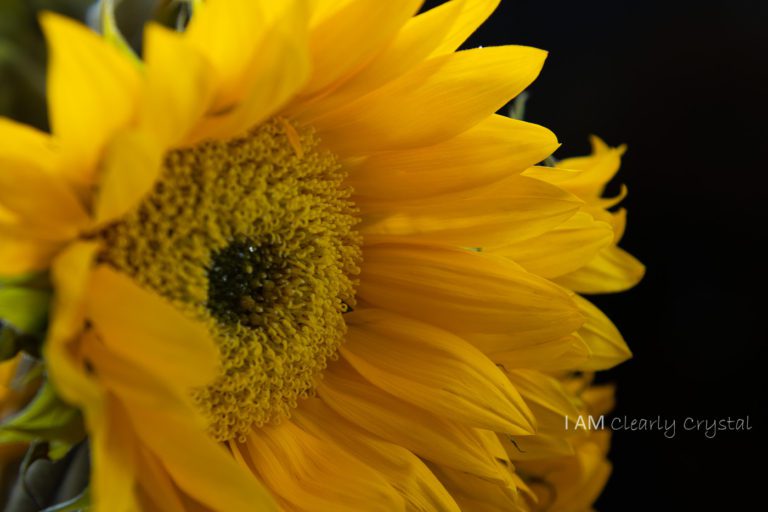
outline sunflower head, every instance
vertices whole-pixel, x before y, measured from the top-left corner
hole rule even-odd
[[[0,120],[0,274],[44,279],[40,290],[0,284],[0,312],[20,334],[35,330],[44,385],[26,409],[0,428],[14,429],[14,441],[56,440],[62,451],[87,442],[92,453],[91,492],[94,508],[108,510],[573,510],[590,507],[608,475],[605,436],[562,431],[563,417],[574,417],[602,403],[590,386],[592,372],[615,365],[631,355],[617,329],[598,309],[577,294],[625,290],[642,277],[642,265],[616,246],[624,231],[625,213],[609,211],[620,199],[601,198],[624,153],[595,139],[593,155],[539,166],[559,145],[550,130],[494,113],[536,78],[546,53],[520,46],[455,50],[497,5],[494,0],[453,0],[420,14],[418,0],[212,1],[184,3],[183,18],[171,28],[152,21],[144,27],[141,58],[129,48],[108,2],[101,2],[101,35],[61,15],[41,15],[50,56],[47,94],[52,133]],[[38,417],[28,411],[48,411],[46,422],[69,419],[57,429],[33,429]],[[5,307],[15,292],[28,301],[22,310]],[[84,427],[79,436],[58,435],[74,423]],[[3,344],[1,354],[12,356],[25,347]],[[38,501],[52,505],[55,493]]]

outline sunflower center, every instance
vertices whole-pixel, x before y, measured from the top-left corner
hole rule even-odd
[[[205,142],[191,148],[171,151],[166,156],[164,170],[154,190],[134,211],[99,234],[106,244],[101,258],[174,303],[180,309],[206,324],[220,347],[221,373],[217,380],[206,388],[192,390],[196,401],[209,420],[210,435],[221,441],[241,437],[251,428],[286,417],[301,398],[312,394],[316,379],[335,353],[345,334],[344,312],[354,301],[354,286],[360,257],[359,238],[353,228],[357,221],[341,167],[333,155],[319,150],[311,129],[298,128],[283,120],[271,120],[240,138],[219,142]]]

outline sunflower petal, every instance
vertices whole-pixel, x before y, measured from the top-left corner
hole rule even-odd
[[[146,476],[139,481],[141,489],[150,501],[155,510],[161,510],[164,512],[186,512],[186,508],[183,503],[178,491],[171,480],[161,461],[151,452],[144,447],[139,447],[137,461],[138,470],[141,474]]]
[[[572,334],[558,339],[543,343],[518,347],[508,350],[488,355],[493,361],[507,369],[522,368],[529,368],[547,371],[569,370],[580,367],[591,355],[589,348],[580,336]]]
[[[541,235],[506,245],[497,249],[492,249],[491,252],[513,260],[527,270],[543,277],[550,279],[572,272],[588,264],[599,252],[610,244],[615,237],[610,224],[596,220],[587,213],[579,212],[555,228]]]
[[[182,389],[208,384],[217,374],[218,351],[204,326],[189,319],[158,295],[141,289],[131,278],[106,266],[99,266],[93,273],[89,291],[87,309],[90,318],[110,350],[146,369],[149,374],[160,376]]]
[[[425,246],[401,244],[382,244],[365,247],[365,257],[358,294],[367,304],[421,320],[458,334],[475,345],[475,334],[491,334],[499,337],[495,346],[478,346],[482,351],[488,353],[504,350],[507,344],[514,346],[557,339],[573,332],[581,326],[583,320],[568,292],[544,279],[527,272],[508,260],[472,251],[440,246]]]
[[[173,146],[183,141],[202,116],[210,107],[214,85],[211,79],[211,66],[202,54],[185,40],[184,36],[154,23],[149,23],[145,29],[144,58],[146,65],[146,90],[142,116],[143,126],[152,130],[160,147]]]
[[[337,363],[327,369],[318,390],[319,397],[337,413],[354,424],[375,435],[409,450],[423,458],[453,467],[459,470],[494,480],[500,480],[497,464],[487,453],[484,445],[475,430],[436,415],[398,399],[368,383],[346,364]]]
[[[270,2],[247,0],[214,0],[203,3],[199,2],[194,14],[184,34],[188,44],[197,49],[211,65],[213,74],[210,78],[215,84],[216,95],[212,109],[219,111],[236,105],[247,92],[249,83],[244,80],[260,57],[259,52],[270,50],[261,44],[263,36],[281,14],[293,10],[298,3],[294,1]]]
[[[104,159],[99,191],[96,204],[96,224],[103,225],[123,215],[138,204],[143,197],[152,190],[162,169],[163,148],[149,134],[136,130],[122,132],[107,146]]]
[[[83,328],[84,318],[83,312],[93,263],[99,248],[98,244],[90,242],[77,242],[69,246],[57,257],[52,266],[52,279],[55,291],[50,318],[51,322],[43,349],[48,373],[59,394],[69,402],[85,409],[100,407],[103,392],[88,374],[83,361],[73,345]]]
[[[578,198],[558,188],[527,177],[514,175],[483,188],[467,192],[409,201],[358,201],[364,220],[360,230],[364,236],[379,235],[414,236],[420,241],[430,241],[466,247],[480,247],[484,250],[537,236],[558,226],[574,215],[583,204]]]
[[[316,93],[351,74],[372,58],[372,56],[390,41],[405,22],[418,10],[420,0],[400,0],[385,2],[378,0],[351,0],[323,19],[313,28],[310,40],[310,49],[313,72],[306,89],[303,94],[307,96]],[[371,30],[367,20],[376,19],[376,30]]]
[[[584,298],[577,296],[575,299],[586,320],[584,325],[578,332],[590,350],[590,358],[578,367],[584,370],[601,370],[611,368],[632,357],[631,352],[618,329],[604,313]]]
[[[527,369],[514,369],[506,372],[508,378],[523,397],[533,412],[543,431],[562,431],[564,418],[569,418],[573,424],[580,413],[573,399],[556,379],[538,371]]]
[[[570,273],[557,277],[554,281],[561,285],[577,292],[586,294],[609,293],[624,291],[634,286],[641,280],[645,273],[645,266],[631,255],[617,246],[609,246],[601,251],[586,265]]]
[[[528,434],[534,431],[535,419],[515,388],[497,367],[475,347],[448,332],[380,310],[365,309],[353,312],[347,322],[349,326],[349,341],[340,350],[345,359],[365,378],[387,392],[432,412],[476,427],[516,434]]]
[[[274,492],[293,505],[306,510],[327,510],[350,511],[369,510],[381,512],[404,509],[403,499],[378,471],[364,464],[358,457],[346,452],[340,445],[329,439],[320,439],[302,430],[292,422],[288,421],[278,426],[268,426],[252,431],[247,443],[252,462],[260,477]]]
[[[124,409],[115,398],[110,396],[106,399],[103,415],[94,420],[94,414],[86,412],[89,428],[93,469],[91,473],[92,504],[95,510],[113,510],[117,512],[133,512],[139,509],[134,492],[137,442],[131,430],[131,425]]]
[[[257,479],[241,469],[229,453],[208,436],[199,426],[186,417],[155,408],[148,408],[133,404],[129,412],[138,435],[148,448],[161,460],[176,485],[190,496],[211,509],[244,512],[255,510],[268,512],[278,510],[272,498]]]
[[[87,220],[86,213],[74,192],[60,175],[55,174],[54,169],[57,157],[51,137],[30,127],[0,117],[0,165],[3,169],[0,173],[0,206],[17,216],[19,221],[25,223],[34,223],[46,226],[48,232],[53,231],[61,238],[72,236],[76,233],[76,228]]]
[[[41,15],[41,23],[48,42],[50,61],[48,72],[48,91],[49,109],[53,134],[60,140],[62,153],[65,160],[64,169],[70,179],[77,183],[90,184],[93,180],[97,161],[105,143],[116,131],[125,126],[135,116],[139,87],[139,74],[134,64],[126,57],[85,26],[64,16],[46,12]]]
[[[394,149],[405,149],[435,144],[467,130],[492,114],[531,83],[541,69],[546,53],[533,48],[514,46],[504,46],[469,50],[430,59],[412,71],[357,101],[319,118],[301,119],[316,127],[323,141],[339,155],[359,155]]]
[[[193,132],[192,141],[208,137],[227,138],[241,135],[247,130],[256,126],[278,110],[303,86],[310,73],[310,63],[307,51],[305,17],[302,10],[295,7],[278,14],[281,17],[265,30],[262,42],[263,49],[240,79],[244,91],[235,103],[225,105],[212,112],[201,126]]]
[[[304,403],[294,413],[293,420],[303,429],[321,438],[331,438],[345,449],[378,470],[404,498],[408,510],[426,511],[437,510],[449,512],[458,512],[459,510],[453,499],[422,461],[410,451],[398,445],[371,436],[338,415],[319,399],[313,398]]]
[[[489,184],[519,172],[544,159],[558,147],[558,141],[552,132],[540,126],[496,115],[492,115],[458,136],[429,147],[376,154],[351,167],[349,181],[358,197],[395,200],[421,198],[461,191]]]
[[[307,117],[316,117],[334,110],[371,92],[408,71],[428,57],[451,52],[483,21],[498,4],[498,0],[452,0],[408,20],[389,45],[375,56],[364,68],[333,89],[331,93],[293,108],[291,112]],[[382,3],[379,8],[387,7]]]

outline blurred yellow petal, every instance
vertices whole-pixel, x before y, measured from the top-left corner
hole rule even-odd
[[[149,374],[163,376],[179,387],[188,388],[209,383],[217,374],[218,351],[205,326],[186,317],[173,306],[155,293],[144,290],[129,277],[103,264],[94,270],[88,294],[88,315],[110,350],[145,369]]]
[[[85,415],[89,421],[91,459],[93,467],[91,474],[92,481],[90,485],[92,500],[92,505],[95,510],[108,510],[118,512],[134,512],[139,510],[134,493],[137,443],[132,431],[132,427],[124,409],[114,397],[109,396],[105,401],[103,415],[95,418],[93,413]]]
[[[52,131],[61,144],[61,149],[64,160],[64,171],[71,180],[79,184],[91,184],[95,177],[96,165],[105,144],[117,130],[127,126],[135,119],[139,88],[139,72],[132,61],[84,25],[64,16],[47,12],[41,15],[41,23],[48,43],[50,59],[47,84],[49,109]]]
[[[248,87],[252,83],[243,79],[253,72],[254,66],[258,67],[262,51],[271,51],[264,44],[264,36],[273,26],[280,15],[295,9],[300,2],[290,0],[279,2],[270,2],[247,0],[211,0],[196,4],[194,15],[183,35],[189,44],[200,52],[212,66],[213,75],[209,78],[215,83],[216,93],[212,110],[219,111],[230,108],[237,104],[248,91]]]
[[[185,141],[188,134],[197,124],[204,113],[209,109],[214,85],[211,76],[212,70],[210,64],[202,54],[185,40],[183,35],[151,22],[144,30],[144,53],[146,80],[142,117],[142,122],[145,129],[151,129],[155,135],[158,145],[175,145]]]
[[[179,488],[208,508],[236,512],[246,512],[257,510],[266,512],[278,511],[274,501],[259,481],[253,476],[241,470],[228,452],[211,438],[194,423],[190,423],[187,417],[161,410],[133,405],[128,411],[132,422],[141,439],[163,462],[169,474]]]
[[[162,148],[158,146],[149,133],[138,131],[127,131],[119,134],[107,147],[104,158],[99,191],[96,204],[96,224],[103,225],[114,220],[136,207],[141,199],[153,188],[162,169],[161,165],[163,154]]]
[[[92,266],[99,249],[98,244],[91,242],[79,242],[71,245],[59,254],[52,266],[52,281],[56,291],[54,295],[50,315],[51,321],[43,349],[49,375],[58,393],[69,402],[87,410],[100,407],[103,391],[89,374],[76,343],[84,325],[84,311]]]

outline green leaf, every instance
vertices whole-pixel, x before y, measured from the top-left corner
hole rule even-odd
[[[56,444],[63,444],[56,453],[65,453],[68,446],[84,438],[85,433],[81,415],[79,410],[65,403],[54,391],[50,383],[45,381],[35,397],[29,405],[19,413],[0,424],[0,443],[43,440]]]

